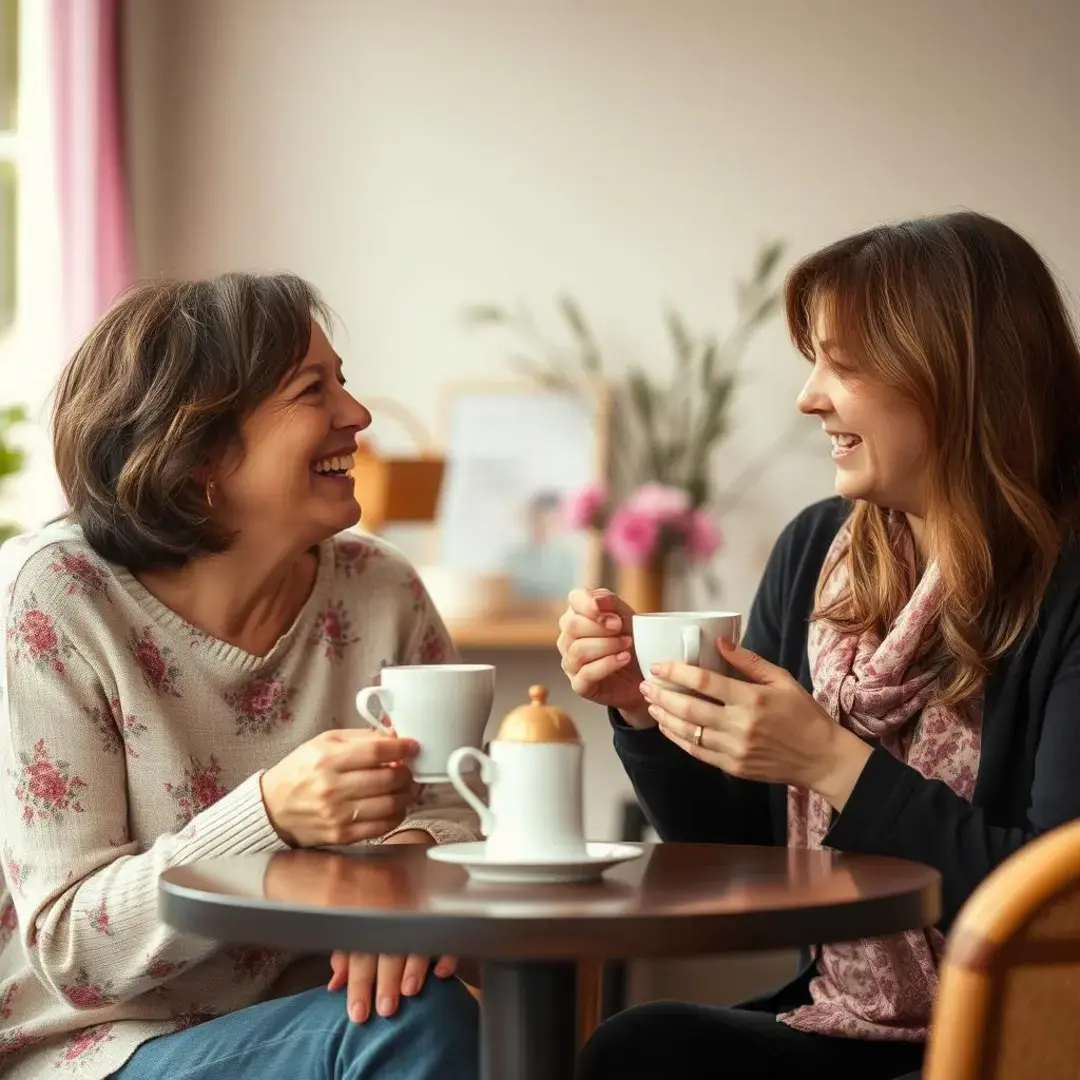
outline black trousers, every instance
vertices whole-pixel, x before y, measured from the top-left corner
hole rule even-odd
[[[798,1031],[776,1020],[776,1013],[790,1008],[801,995],[794,985],[782,992],[736,1007],[707,1006],[675,1002],[658,1002],[635,1006],[612,1017],[599,1027],[582,1050],[578,1080],[705,1080],[754,1080],[761,1078],[823,1080],[919,1080],[924,1048],[922,1044],[871,1041],[832,1037]]]

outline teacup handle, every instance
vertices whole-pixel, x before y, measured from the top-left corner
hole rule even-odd
[[[682,659],[684,663],[698,667],[700,662],[701,640],[701,628],[696,625],[688,625],[682,629]]]
[[[370,686],[360,690],[357,694],[355,704],[358,712],[362,719],[375,728],[384,732],[393,732],[391,717],[393,696],[387,687]],[[372,699],[378,700],[382,715],[378,717],[371,711],[370,705]]]
[[[454,787],[466,802],[478,813],[483,836],[490,836],[494,830],[496,819],[490,808],[467,785],[461,775],[461,767],[470,758],[480,764],[482,782],[489,787],[494,781],[497,770],[496,763],[487,755],[474,747],[462,747],[455,750],[450,756],[447,763],[447,774]]]

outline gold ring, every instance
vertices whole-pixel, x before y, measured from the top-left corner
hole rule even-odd
[[[699,748],[702,744],[703,732],[703,726],[698,724],[692,740],[694,745]]]
[[[359,813],[359,806],[357,805],[354,809],[350,820],[354,823],[357,821]]]

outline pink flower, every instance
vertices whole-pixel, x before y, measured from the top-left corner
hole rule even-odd
[[[108,936],[112,936],[112,931],[110,927],[108,910],[107,909],[107,901],[103,898],[97,906],[88,910],[87,914],[88,920],[92,928],[99,933]]]
[[[190,780],[192,799],[197,809],[202,810],[208,808],[226,794],[225,788],[220,784],[217,777],[221,767],[216,767],[216,760],[211,758],[212,764],[192,773]]]
[[[40,655],[52,652],[58,644],[58,638],[50,617],[40,610],[28,610],[23,615],[20,626],[25,641],[32,653]]]
[[[179,965],[171,961],[160,959],[154,959],[148,965],[146,972],[147,977],[158,981],[166,979],[178,969]]]
[[[338,550],[345,559],[352,562],[358,562],[363,556],[366,549],[366,545],[359,541],[345,540],[338,541]]]
[[[81,982],[61,987],[62,992],[69,1002],[77,1008],[94,1009],[106,1007],[110,1002],[102,987],[88,982]]]
[[[709,514],[700,508],[690,514],[684,526],[686,549],[691,558],[704,561],[712,557],[721,545],[721,535],[717,524]]]
[[[135,651],[135,659],[153,686],[160,686],[166,675],[166,664],[156,644],[149,637],[145,637],[137,643]]]
[[[281,696],[282,688],[281,683],[275,679],[261,679],[254,682],[246,689],[241,699],[244,712],[249,715],[255,716],[271,712]]]
[[[76,1034],[69,1044],[62,1060],[67,1061],[74,1060],[91,1050],[110,1037],[112,1023],[108,1023],[84,1029]]]
[[[656,556],[660,537],[660,525],[657,520],[633,509],[628,505],[622,507],[613,514],[605,533],[605,546],[612,557],[619,565],[646,565]]]
[[[626,504],[627,508],[658,523],[670,523],[680,521],[691,510],[691,500],[688,492],[683,489],[653,482],[642,485],[631,495]]]
[[[564,520],[569,528],[580,530],[596,527],[601,512],[606,501],[606,495],[600,484],[590,484],[565,501],[563,505]]]
[[[446,659],[446,652],[442,639],[434,627],[429,626],[426,631],[420,647],[419,664],[436,664],[443,663]]]
[[[36,763],[26,768],[30,775],[29,792],[33,797],[42,801],[51,806],[62,804],[68,793],[68,783],[51,764],[43,763]]]
[[[342,635],[342,630],[340,620],[336,612],[331,608],[327,608],[322,615],[322,632],[329,640],[338,640]]]

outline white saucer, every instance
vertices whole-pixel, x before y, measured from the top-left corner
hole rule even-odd
[[[486,852],[486,843],[481,841],[438,845],[427,849],[428,857],[437,861],[463,866],[473,880],[486,883],[529,884],[579,883],[598,880],[603,872],[620,863],[640,857],[644,851],[640,846],[618,843],[587,843],[585,858],[578,856],[523,860],[489,859]]]

